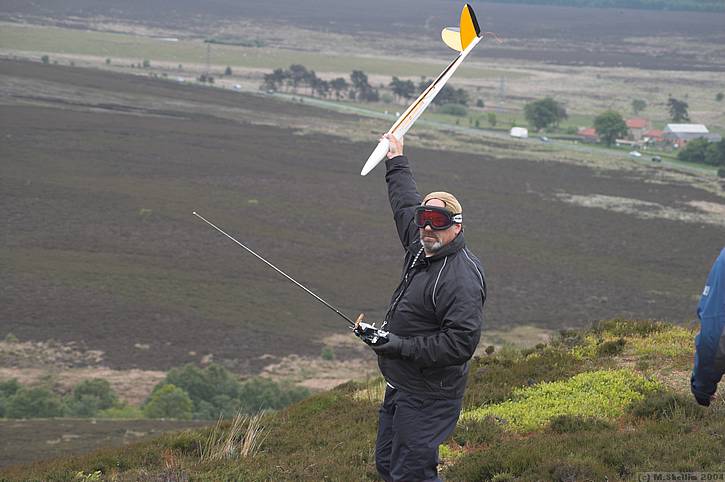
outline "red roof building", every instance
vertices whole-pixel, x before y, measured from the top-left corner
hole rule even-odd
[[[599,137],[597,133],[595,128],[591,127],[592,128],[580,128],[577,135],[582,141],[593,142],[599,142]]]
[[[649,120],[644,118],[633,118],[626,120],[626,124],[629,129],[647,129],[649,125]]]
[[[645,131],[649,128],[649,120],[644,118],[633,118],[626,120],[626,124],[629,131],[629,136],[631,140],[638,141],[642,139]]]
[[[664,131],[656,129],[650,129],[643,133],[642,137],[645,142],[650,143],[662,143],[666,142],[664,135]]]

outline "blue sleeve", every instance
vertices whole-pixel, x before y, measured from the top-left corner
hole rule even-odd
[[[709,275],[698,306],[697,312],[701,325],[700,332],[695,339],[695,358],[691,381],[691,389],[696,398],[708,398],[714,394],[725,370],[725,249],[723,249],[713,266]]]

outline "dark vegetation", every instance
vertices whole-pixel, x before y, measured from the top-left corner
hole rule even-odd
[[[678,152],[678,159],[683,161],[706,164],[713,166],[725,166],[725,139],[715,142],[711,142],[706,139],[703,138],[699,139],[694,139],[688,143],[685,147]]]
[[[558,127],[561,121],[565,120],[568,116],[565,107],[551,97],[547,97],[544,99],[535,101],[528,103],[524,106],[524,114],[529,124],[537,130],[541,130],[550,126]]]
[[[594,121],[594,127],[601,140],[608,146],[613,145],[617,139],[623,138],[628,134],[628,129],[624,119],[618,112],[610,110],[598,115]]]
[[[378,102],[381,98],[380,90],[371,86],[366,73],[360,70],[352,71],[348,80],[342,77],[338,77],[329,81],[319,78],[314,71],[300,64],[293,64],[287,69],[279,68],[268,74],[264,74],[264,80],[259,89],[270,92],[280,91],[298,93],[304,93],[314,97],[356,100],[366,102]],[[412,80],[402,80],[394,76],[388,86],[395,100],[405,102],[416,97],[427,88],[434,81],[423,79],[416,85]],[[445,85],[432,102],[437,105],[456,105],[459,109],[467,105],[469,100],[468,92],[461,88],[457,89],[449,85]],[[453,115],[465,115],[465,113]]]
[[[662,335],[689,336],[692,332],[665,323],[617,320],[602,323],[587,331],[565,331],[551,343],[525,352],[508,349],[473,359],[463,418],[442,451],[444,478],[453,481],[502,480],[630,480],[636,473],[645,471],[714,472],[725,470],[722,434],[725,429],[725,407],[721,400],[706,410],[696,405],[690,396],[662,383],[658,390],[642,393],[616,417],[574,415],[564,410],[551,416],[545,427],[525,433],[511,433],[506,418],[490,417],[475,421],[464,417],[473,408],[516,397],[517,389],[538,386],[546,381],[567,381],[576,373],[617,368],[641,357],[636,349],[625,348],[620,357],[594,353],[583,356],[577,352],[594,338],[625,339],[627,348],[641,344],[664,348]],[[211,479],[216,480],[376,480],[372,448],[374,444],[377,409],[382,383],[381,379],[347,383],[331,391],[308,398],[281,411],[263,416],[260,431],[246,431],[233,440],[233,449],[218,461],[210,464],[204,456],[206,442],[231,430],[230,425],[171,434],[116,450],[106,450],[86,455],[5,470],[0,476],[10,480],[22,478],[69,480],[78,473],[89,474],[99,471],[104,480],[126,480],[138,477]],[[632,376],[658,380],[673,368],[685,378],[690,363],[657,351],[650,361],[663,369],[640,374],[632,372]],[[239,447],[250,437],[261,441],[257,451],[242,456]]]
[[[264,378],[256,377],[240,382],[236,376],[221,366],[212,364],[203,369],[190,364],[169,371],[164,381],[158,384],[140,409],[120,401],[108,382],[102,379],[91,379],[82,381],[66,394],[60,394],[46,386],[23,386],[15,379],[0,381],[0,418],[15,419],[62,417],[87,418],[91,417],[112,418],[157,418],[187,420],[215,420],[220,417],[230,418],[239,413],[253,414],[263,410],[281,409],[310,395],[309,390],[280,383]]]

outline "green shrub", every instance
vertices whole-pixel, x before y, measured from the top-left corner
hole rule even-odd
[[[550,475],[549,480],[557,482],[566,482],[582,480],[607,480],[608,470],[600,463],[587,457],[577,458],[571,456],[566,458],[558,459],[547,462],[544,468]]]
[[[42,63],[45,64],[49,64],[50,60],[48,55],[43,55],[41,58]]]
[[[81,417],[91,417],[97,414],[98,411],[103,410],[110,409],[118,403],[118,399],[116,394],[111,387],[108,381],[101,379],[85,380],[76,385],[70,398],[66,403],[69,415]]]
[[[614,356],[622,353],[624,349],[626,342],[623,338],[617,338],[619,339],[606,341],[598,345],[597,350],[597,355],[601,357],[602,356]]]
[[[543,383],[530,387],[513,389],[513,399],[498,404],[481,407],[462,413],[462,419],[482,419],[489,415],[499,417],[509,422],[504,426],[508,430],[521,432],[539,429],[555,417],[562,415],[577,415],[594,417],[613,418],[622,414],[627,406],[634,401],[644,398],[644,394],[660,387],[656,382],[645,379],[628,369],[604,370],[581,373],[567,380]]]
[[[444,104],[439,108],[438,112],[444,114],[452,115],[462,117],[467,115],[467,109],[464,105],[458,104]]]
[[[574,415],[560,415],[552,419],[549,425],[550,430],[557,433],[567,433],[590,430],[601,430],[611,428],[611,425],[605,421],[594,417],[586,417]]]
[[[670,326],[662,322],[651,320],[630,320],[614,319],[595,322],[592,327],[593,333],[607,333],[613,336],[618,337],[639,336],[644,337],[667,329]]]
[[[5,416],[6,407],[9,398],[13,396],[21,387],[20,383],[15,379],[9,379],[11,380],[1,381],[0,384],[0,418]]]
[[[144,415],[149,418],[167,418],[187,420],[192,418],[192,402],[187,393],[182,389],[177,387],[172,384],[167,384],[154,391],[149,399],[142,408]]]
[[[480,420],[472,419],[462,420],[457,426],[453,435],[453,440],[460,445],[465,446],[473,446],[483,444],[489,444],[499,439],[503,431],[500,426],[500,423],[493,417],[486,417]]]
[[[239,411],[249,414],[268,409],[280,409],[309,395],[309,389],[282,385],[268,379],[255,378],[242,382],[238,381],[235,375],[219,365],[212,364],[203,369],[188,364],[182,367],[170,370],[165,380],[157,385],[151,395],[166,385],[171,384],[187,393],[193,405],[193,419],[214,420],[221,416],[225,418],[233,417]]]
[[[130,405],[122,405],[120,406],[115,406],[107,409],[101,410],[97,414],[97,416],[102,418],[119,419],[142,419],[145,417],[143,411],[138,407]]]
[[[582,362],[573,355],[565,351],[552,348],[547,348],[524,357],[519,350],[504,346],[495,356],[475,357],[470,366],[469,377],[469,384],[464,396],[464,407],[477,407],[484,404],[501,402],[511,397],[513,390],[517,387],[567,378],[583,370]]]
[[[9,332],[10,333],[7,333],[4,339],[5,342],[8,343],[16,343],[19,341],[18,339],[13,333]]]
[[[330,361],[334,360],[335,356],[334,351],[331,347],[322,347],[321,353],[321,357],[323,360]]]
[[[58,417],[63,416],[64,412],[63,405],[61,398],[51,391],[44,388],[30,388],[22,387],[6,400],[5,415],[8,418],[37,418]]]
[[[648,394],[644,398],[634,403],[630,406],[628,411],[636,417],[643,418],[663,419],[675,417],[680,417],[692,419],[701,419],[703,416],[703,411],[694,401],[679,394],[659,390]]]
[[[269,409],[280,409],[307,397],[311,394],[308,389],[301,387],[296,387],[284,384],[280,384],[268,379],[258,377],[249,380],[243,383],[240,392],[239,398],[242,410],[247,413],[254,413],[260,410]]]

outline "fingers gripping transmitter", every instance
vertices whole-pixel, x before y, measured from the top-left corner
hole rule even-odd
[[[388,337],[389,333],[376,327],[374,323],[370,324],[363,322],[364,314],[361,313],[356,320],[352,332],[368,345],[375,346],[383,345],[389,341]]]

